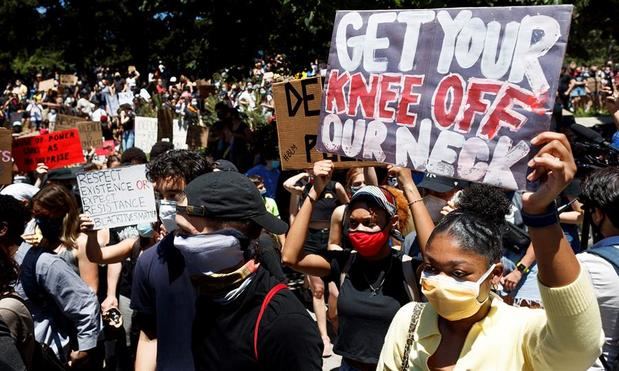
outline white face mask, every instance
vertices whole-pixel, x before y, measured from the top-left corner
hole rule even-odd
[[[160,200],[159,207],[159,217],[168,234],[172,232],[177,228],[176,219],[175,221],[176,213],[176,201]]]
[[[439,222],[443,216],[441,213],[442,208],[447,205],[447,201],[444,200],[436,196],[432,195],[428,195],[424,197],[424,203],[432,219],[435,224]]]
[[[203,234],[186,236],[178,235],[174,237],[174,245],[181,253],[185,260],[185,265],[189,274],[194,275],[219,273],[224,270],[238,266],[244,259],[243,253],[239,239],[233,236],[214,233],[212,234]]]

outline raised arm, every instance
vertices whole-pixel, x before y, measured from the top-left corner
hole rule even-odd
[[[325,276],[329,274],[331,270],[330,262],[322,256],[314,254],[306,254],[303,250],[304,243],[306,239],[314,204],[330,179],[334,167],[332,161],[328,160],[315,162],[314,167],[315,180],[313,186],[296,216],[289,230],[284,247],[282,251],[282,260],[284,264],[289,266],[298,271],[309,274],[319,276]]]
[[[138,238],[129,238],[121,241],[115,245],[111,245],[101,248],[97,236],[97,231],[93,229],[94,224],[88,214],[80,214],[80,231],[87,235],[86,248],[86,255],[89,261],[98,264],[109,264],[121,262],[130,255],[134,244]]]
[[[303,187],[296,186],[297,182],[304,178],[309,178],[309,174],[305,172],[303,172],[288,178],[285,182],[284,180],[283,186],[286,190],[292,194],[301,194],[303,191]]]
[[[600,354],[604,338],[601,326],[600,313],[590,280],[582,270],[560,226],[554,201],[573,178],[576,172],[576,167],[569,142],[563,134],[546,132],[539,135],[530,142],[534,145],[542,148],[528,164],[533,170],[528,176],[528,180],[542,182],[535,193],[525,193],[523,197],[523,220],[528,227],[538,266],[538,277],[541,297],[545,307],[545,316],[527,322],[523,340],[528,349],[535,350],[526,354],[533,369],[587,369]]]
[[[399,186],[402,190],[408,202],[408,204],[414,222],[418,240],[421,251],[423,252],[434,227],[434,224],[431,217],[417,188],[413,181],[411,171],[409,168],[398,167],[390,165],[387,170],[391,176],[397,177]]]

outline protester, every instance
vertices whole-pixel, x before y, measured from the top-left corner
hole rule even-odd
[[[152,181],[159,200],[159,217],[165,237],[156,245],[141,254],[134,269],[131,293],[131,307],[135,312],[137,325],[140,329],[135,365],[137,370],[195,370],[191,348],[192,325],[195,314],[195,294],[186,267],[186,263],[174,243],[176,224],[176,206],[184,197],[184,190],[187,184],[199,176],[211,171],[212,165],[203,157],[196,153],[185,150],[171,150],[161,155],[147,166],[147,177]]]
[[[316,204],[312,212],[307,235],[305,235],[304,251],[309,254],[320,254],[327,251],[331,216],[339,205],[347,204],[349,199],[342,185],[338,182],[330,181],[316,199]],[[311,290],[313,308],[320,333],[324,343],[323,356],[328,357],[332,355],[332,345],[327,330],[327,316],[324,297],[325,289],[325,282],[322,277],[314,275],[307,275],[306,278]],[[291,222],[295,220],[304,201],[308,196],[315,180],[315,173],[310,171],[290,178],[284,183],[284,187],[291,193],[291,208],[297,207],[291,210]],[[338,296],[337,287],[334,282],[327,281],[331,303]]]
[[[602,356],[591,369],[596,370],[614,370],[619,364],[619,167],[609,167],[592,172],[584,183],[580,198],[591,214],[591,223],[595,234],[601,236],[602,239],[592,246],[590,250],[577,255],[578,260],[589,273],[600,309],[605,339]]]
[[[177,206],[177,220],[179,231],[173,242],[185,260],[187,269],[199,295],[193,333],[193,347],[196,368],[202,370],[235,370],[259,368],[273,370],[321,370],[321,347],[318,332],[312,320],[296,297],[274,278],[255,259],[254,243],[263,228],[275,234],[284,234],[288,225],[267,212],[258,191],[246,177],[234,172],[216,172],[196,178],[185,189],[186,198]]]
[[[333,163],[327,160],[314,163],[314,182],[290,229],[283,252],[284,263],[302,272],[319,276],[329,276],[340,284],[338,304],[339,330],[334,352],[342,356],[342,369],[375,370],[384,337],[391,321],[397,310],[411,300],[412,292],[409,286],[414,280],[411,266],[406,263],[402,252],[391,248],[388,238],[394,233],[398,223],[395,200],[389,192],[375,186],[366,186],[354,194],[345,214],[343,232],[346,242],[356,253],[349,249],[342,251],[333,251],[322,255],[303,251],[303,242],[308,233],[312,213],[319,196],[328,185],[333,169]],[[413,194],[410,188],[412,181],[410,171],[393,168],[392,172],[405,190],[411,206],[419,203],[420,197],[409,199]],[[426,220],[417,228],[425,231],[419,236],[427,236],[430,232],[423,229],[428,226],[429,216],[426,210],[421,218]],[[420,243],[423,247],[426,241],[422,239]]]
[[[424,193],[423,201],[427,208],[435,224],[439,222],[443,217],[442,210],[450,201],[453,202],[455,196],[460,188],[458,181],[450,178],[430,173],[426,173],[422,181],[418,184],[418,188],[422,189]]]
[[[17,370],[32,370],[34,350],[34,326],[30,312],[20,297],[15,294],[15,285],[18,279],[18,265],[12,258],[22,242],[21,235],[30,216],[26,206],[11,196],[0,194],[0,246],[0,365]]]
[[[603,338],[599,311],[588,275],[581,267],[559,226],[554,200],[574,177],[576,168],[569,144],[565,135],[547,132],[533,138],[532,143],[541,147],[540,152],[528,163],[533,170],[527,178],[531,181],[540,180],[541,184],[537,192],[524,194],[524,221],[528,226],[539,268],[539,284],[546,310],[533,310],[508,306],[491,293],[492,282],[496,282],[503,268],[499,261],[501,256],[501,240],[496,219],[490,219],[484,210],[457,210],[448,214],[434,229],[423,252],[422,290],[430,304],[412,303],[402,308],[395,317],[385,338],[378,370],[456,368],[477,369],[587,369],[600,354]]]

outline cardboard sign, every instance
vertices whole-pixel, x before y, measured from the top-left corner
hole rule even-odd
[[[49,169],[61,168],[66,166],[85,163],[79,136],[78,129],[69,129],[71,130],[57,131],[52,133],[16,138],[13,143],[12,153],[15,161],[20,171],[30,172],[36,169],[38,163],[45,163]]]
[[[47,79],[49,80],[44,80],[39,82],[38,85],[38,91],[41,91],[46,92],[51,89],[54,89],[55,87],[55,80],[53,79]]]
[[[188,149],[187,141],[188,127],[188,123],[174,119],[173,122],[173,138],[172,142],[175,149]]]
[[[102,138],[103,136],[100,122],[86,121],[76,121],[71,123],[64,121],[63,122],[55,126],[56,131],[66,130],[77,127],[79,133],[81,145],[84,150],[89,150],[91,147],[94,148],[101,146],[103,140]]]
[[[333,160],[337,168],[361,167],[379,165],[375,162],[365,162],[343,157],[330,155],[318,152],[315,147],[317,140],[317,131],[319,123],[320,107],[322,92],[322,86],[320,77],[314,77],[286,82],[273,85],[273,93],[276,115],[281,165],[283,170],[312,168],[314,162],[325,159]]]
[[[206,148],[208,144],[209,128],[197,125],[191,125],[187,127],[186,144],[186,148],[190,150],[197,150],[201,148]]]
[[[103,141],[103,144],[95,149],[95,154],[99,156],[107,156],[111,155],[114,151],[115,147],[115,143],[114,140],[106,140],[108,141]]]
[[[152,147],[157,141],[158,123],[157,118],[145,117],[135,117],[135,146],[141,149],[147,153],[150,151]]]
[[[130,65],[129,67],[128,65],[128,73],[131,74],[131,73],[136,71],[136,67],[134,65]]]
[[[133,107],[133,102],[134,96],[133,92],[129,91],[130,92],[122,92],[118,93],[118,99],[119,105],[127,104]]]
[[[62,74],[59,79],[60,85],[65,86],[73,86],[77,85],[78,79],[77,75],[71,74]]]
[[[62,127],[66,128],[62,130],[65,130],[70,127],[71,128],[77,128],[76,123],[80,121],[84,121],[85,119],[81,117],[77,116],[62,114],[58,114],[56,120],[56,127]]]
[[[78,173],[77,180],[84,213],[90,214],[94,224],[94,229],[110,228],[157,221],[157,216],[153,186],[146,178],[146,165],[134,165],[136,166],[123,167],[98,171]]]
[[[0,184],[4,185],[12,183],[12,167],[13,163],[12,158],[12,132],[9,130],[4,128],[0,128]]]
[[[535,154],[529,140],[548,128],[557,89],[559,73],[565,51],[571,18],[572,5],[538,6],[380,11],[340,11],[336,14],[329,58],[329,69],[321,110],[317,148],[321,151],[370,160],[395,164],[446,176],[490,184],[509,189],[526,189],[527,162]]]

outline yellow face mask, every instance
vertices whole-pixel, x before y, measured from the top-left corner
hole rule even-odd
[[[429,302],[440,316],[450,321],[456,321],[470,317],[477,313],[483,304],[488,300],[489,296],[479,302],[480,285],[485,281],[495,268],[495,263],[476,282],[466,281],[459,281],[451,277],[423,272],[420,282],[422,287],[422,292],[427,298]]]

